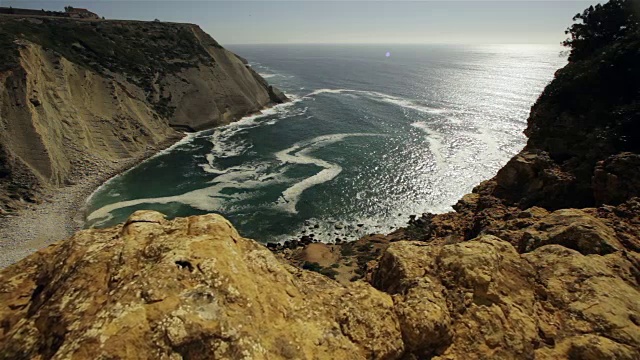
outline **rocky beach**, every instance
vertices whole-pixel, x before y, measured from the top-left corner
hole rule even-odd
[[[246,61],[227,51],[196,26],[187,24],[166,24],[120,21],[78,20],[40,16],[0,15],[0,39],[3,49],[2,67],[0,71],[2,132],[0,136],[0,266],[4,267],[50,243],[67,237],[80,229],[84,221],[85,200],[95,189],[111,177],[137,164],[180,139],[183,135],[179,130],[197,130],[231,122],[286,100],[285,96],[245,65]],[[165,36],[161,44],[142,40],[145,44],[131,45],[127,39],[132,33],[146,31]],[[219,102],[224,108],[221,112],[215,103],[209,104],[205,113],[194,110],[191,101]],[[172,49],[168,54],[151,50],[162,45]],[[193,91],[187,94],[182,87],[194,82]],[[49,42],[52,32],[60,35],[55,42]],[[147,50],[144,56],[136,52],[144,45]],[[234,102],[220,99],[236,96]],[[129,51],[126,56],[117,51]],[[209,80],[200,84],[201,77]]]
[[[67,238],[83,228],[84,223],[86,199],[101,185],[109,179],[138,164],[164,148],[168,147],[181,138],[177,136],[168,140],[158,148],[151,148],[136,158],[107,161],[94,164],[83,164],[81,172],[86,174],[75,181],[71,180],[68,185],[62,187],[50,189],[42,195],[43,201],[39,203],[29,203],[19,210],[12,214],[4,214],[0,219],[0,268],[3,268],[56,241]]]

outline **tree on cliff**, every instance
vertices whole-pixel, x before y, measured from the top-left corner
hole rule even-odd
[[[583,59],[590,55],[596,50],[614,41],[640,29],[640,2],[636,0],[613,0],[603,5],[599,4],[595,6],[591,6],[573,17],[573,21],[581,21],[574,24],[565,31],[566,34],[570,34],[570,38],[564,41],[563,45],[572,48],[569,61],[575,61]]]

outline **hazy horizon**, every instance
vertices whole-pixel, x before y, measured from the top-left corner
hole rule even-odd
[[[564,31],[572,22],[572,16],[598,1],[344,1],[142,1],[76,1],[57,1],[0,0],[0,6],[7,6],[62,11],[65,5],[87,8],[108,19],[137,20],[154,20],[195,23],[223,45],[281,45],[285,44],[334,45],[347,44],[351,45],[484,44],[540,44],[559,45],[566,37]]]

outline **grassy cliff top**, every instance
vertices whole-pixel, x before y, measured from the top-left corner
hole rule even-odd
[[[214,60],[209,56],[194,32],[202,32],[197,25],[190,24],[155,22],[108,20],[98,20],[92,21],[60,18],[0,16],[0,71],[7,70],[18,65],[18,45],[15,40],[24,39],[38,44],[57,53],[78,64],[104,74],[110,72],[123,74],[131,81],[144,88],[149,88],[156,73],[174,73],[182,69],[203,64],[211,64]],[[203,37],[209,46],[222,47],[214,40],[208,36]]]
[[[0,17],[0,72],[19,66],[19,56],[20,40],[30,41],[56,53],[81,66],[95,71],[108,77],[115,73],[123,76],[131,83],[143,89],[159,114],[169,118],[175,109],[168,105],[169,98],[157,102],[151,100],[154,83],[168,74],[174,74],[184,69],[204,65],[213,65],[214,60],[207,51],[207,47],[223,48],[195,24],[115,20],[93,20],[47,17],[28,17],[5,15]]]

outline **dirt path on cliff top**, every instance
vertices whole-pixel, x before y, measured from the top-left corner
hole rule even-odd
[[[180,137],[167,139],[165,143],[136,157],[112,161],[103,163],[100,169],[95,171],[72,185],[54,189],[44,196],[48,199],[41,203],[28,206],[17,214],[4,217],[0,217],[0,270],[16,262],[38,250],[55,242],[69,237],[82,228],[84,221],[84,210],[85,200],[101,185],[112,177],[136,165],[180,140]]]

